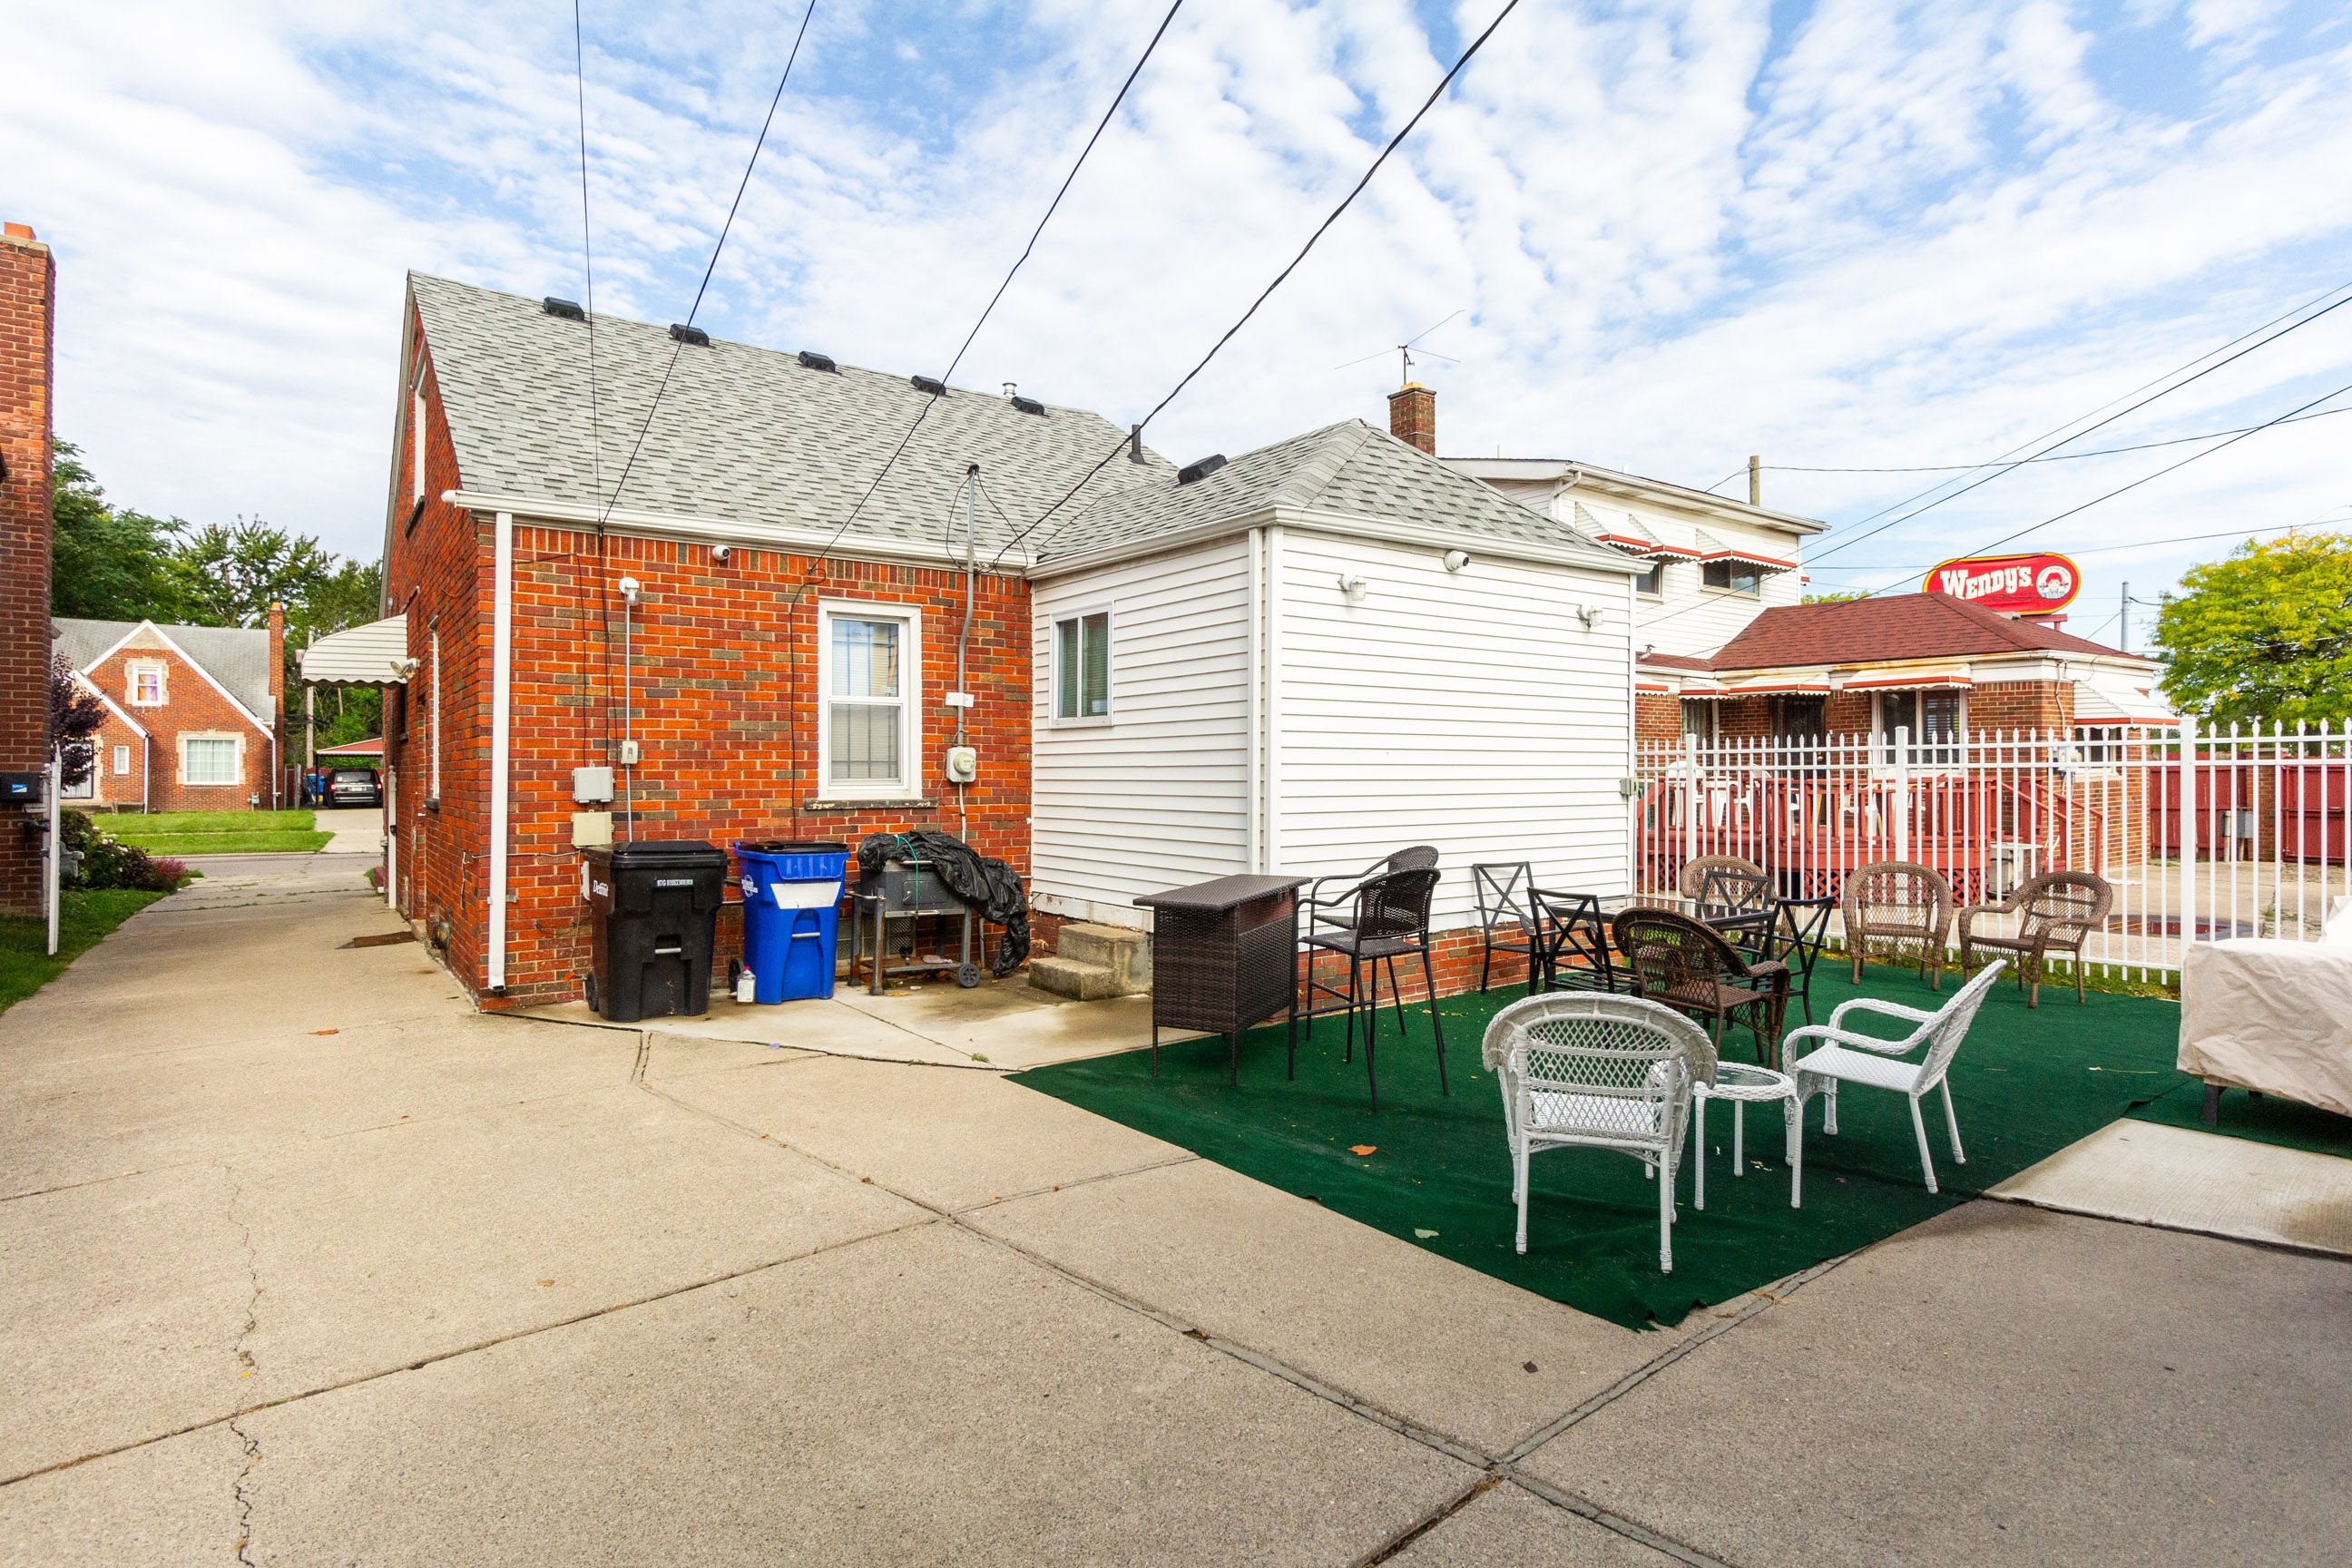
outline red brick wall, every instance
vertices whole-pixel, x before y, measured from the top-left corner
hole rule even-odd
[[[1433,456],[1436,452],[1435,393],[1417,384],[1409,384],[1389,395],[1391,435]]]
[[[10,224],[0,235],[0,457],[7,469],[0,489],[0,770],[38,770],[47,761],[54,366],[55,267],[49,252],[23,225]],[[41,909],[42,876],[38,846],[20,833],[12,809],[0,824],[0,912],[32,913]]]
[[[2000,682],[1978,685],[1969,692],[1968,720],[1970,732],[1982,735],[2000,731],[2034,731],[2070,730],[2074,721],[2074,694],[2072,685],[2046,682]]]
[[[139,811],[144,803],[149,759],[148,742],[109,710],[100,730],[91,738],[95,748],[92,794],[79,803],[94,809]],[[118,775],[113,771],[113,752],[117,745],[127,748],[128,772]]]
[[[1674,695],[1637,690],[1635,704],[1636,740],[1645,748],[1677,745],[1681,738],[1680,699]]]

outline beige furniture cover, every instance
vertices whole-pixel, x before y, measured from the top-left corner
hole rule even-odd
[[[2243,938],[2188,945],[2178,1064],[2181,1070],[2215,1082],[2254,1089],[2352,1116],[2352,944]]]

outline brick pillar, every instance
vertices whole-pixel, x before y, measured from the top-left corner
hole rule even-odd
[[[0,231],[0,459],[6,470],[0,478],[0,770],[35,770],[46,765],[49,742],[47,674],[50,648],[55,268],[49,252],[25,225],[8,223]],[[0,913],[37,913],[41,907],[41,865],[37,844],[23,836],[16,809],[0,808]]]
[[[1416,383],[1409,383],[1389,396],[1391,434],[1434,457],[1436,449],[1434,392]]]

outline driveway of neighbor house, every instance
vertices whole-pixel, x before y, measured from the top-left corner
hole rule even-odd
[[[972,1067],[835,1058],[673,1029],[619,1031],[474,1015],[415,942],[351,943],[402,930],[346,860],[237,861],[140,916],[0,1024],[0,1539],[9,1561],[127,1563],[1914,1563],[2342,1561],[2352,1475],[2352,1263],[1984,1201],[1661,1334],[1628,1332],[1514,1289]]]

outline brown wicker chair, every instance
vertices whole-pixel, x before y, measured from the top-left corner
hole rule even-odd
[[[1678,878],[1677,891],[1695,907],[1712,906],[1731,913],[1746,913],[1770,908],[1776,890],[1763,868],[1745,858],[1733,856],[1696,857],[1685,864]]]
[[[2084,997],[2083,949],[2088,935],[2105,923],[2114,902],[2114,889],[2105,879],[2085,872],[2060,871],[2031,877],[2003,901],[1969,907],[1958,913],[1959,966],[1965,977],[1980,949],[2017,954],[2017,978],[2032,1007],[2038,1007],[2039,986],[2050,953],[2061,951],[2071,954],[2078,1005]],[[1972,927],[1980,917],[2018,916],[2017,931],[2009,935],[1977,932]]]
[[[1775,1067],[1790,978],[1786,965],[1778,961],[1746,959],[1712,928],[1673,910],[1636,905],[1618,912],[1612,923],[1612,938],[1638,995],[1671,1007],[1708,1025],[1718,1053],[1726,1024],[1744,1025],[1755,1035],[1760,1062]]]
[[[1946,941],[1951,926],[1954,903],[1949,883],[1942,874],[1927,866],[1910,862],[1879,862],[1861,867],[1848,876],[1841,902],[1845,941],[1852,961],[1853,983],[1860,984],[1866,950],[1872,942],[1916,942],[1922,946],[1922,962],[1932,990],[1939,990]]]

